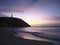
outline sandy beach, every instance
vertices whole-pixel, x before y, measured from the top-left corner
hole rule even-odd
[[[19,37],[12,35],[16,32],[9,32],[6,30],[1,30],[0,28],[0,45],[55,45],[53,43],[42,41],[31,40],[20,38],[22,37]]]

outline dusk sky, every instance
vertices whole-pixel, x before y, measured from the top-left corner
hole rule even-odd
[[[32,26],[40,26],[53,25],[51,24],[56,25],[60,25],[60,0],[0,0],[0,17],[5,17],[6,16],[10,17],[12,13],[13,15],[13,17],[21,18],[22,19],[26,22]]]

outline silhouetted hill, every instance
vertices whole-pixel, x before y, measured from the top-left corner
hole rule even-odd
[[[29,27],[30,25],[25,22],[21,19],[10,17],[0,17],[0,27]]]

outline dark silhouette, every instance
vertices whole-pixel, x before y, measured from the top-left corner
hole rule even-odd
[[[21,19],[10,17],[0,17],[0,27],[30,27],[30,25],[25,22]]]

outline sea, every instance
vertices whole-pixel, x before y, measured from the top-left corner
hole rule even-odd
[[[2,28],[4,29],[8,29],[10,33],[11,31],[15,33],[14,36],[22,37],[22,38],[31,40],[44,41],[54,43],[56,45],[60,45],[60,27],[15,27],[11,28],[13,27],[10,27],[6,28]],[[0,29],[2,29],[1,27]]]

